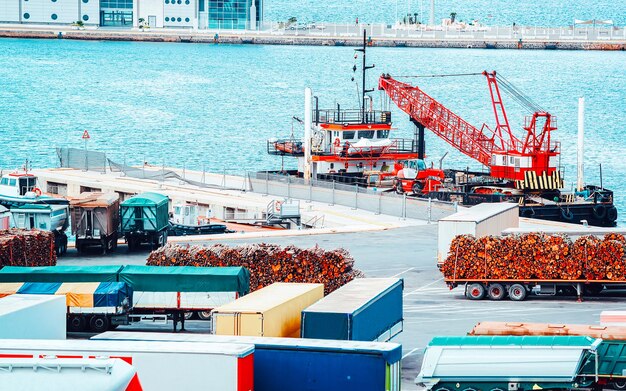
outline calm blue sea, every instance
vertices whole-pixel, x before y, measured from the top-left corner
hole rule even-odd
[[[545,26],[567,26],[572,24],[575,19],[589,20],[591,19],[612,20],[619,25],[626,25],[626,1],[622,0],[493,0],[435,0],[435,18],[437,22],[456,11],[458,20],[468,21],[476,19],[487,25],[510,25],[514,22],[518,25]],[[400,19],[404,15],[417,13],[425,23],[429,20],[430,0],[354,0],[350,1],[288,0],[265,0],[265,19],[273,21],[284,21],[293,16],[302,21],[343,22],[354,22],[357,16],[361,22],[372,23],[393,23],[396,19],[396,8]]]
[[[115,160],[136,163],[146,160],[151,163],[219,171],[226,167],[230,172],[278,168],[281,160],[266,154],[266,138],[291,134],[291,116],[303,114],[303,88],[311,86],[322,107],[333,107],[337,101],[344,107],[357,107],[357,85],[350,80],[355,61],[352,48],[326,47],[138,43],[126,42],[86,42],[63,40],[0,40],[0,167],[11,170],[30,158],[38,166],[56,166],[55,146],[82,147],[81,133],[87,128],[92,136],[88,147],[105,151]],[[616,190],[622,222],[626,221],[626,103],[626,52],[538,51],[451,49],[372,48],[367,55],[376,66],[369,78],[370,87],[375,87],[378,75],[383,72],[399,75],[466,73],[495,69],[547,110],[558,117],[558,131],[554,134],[562,143],[562,162],[567,180],[574,181],[576,158],[577,104],[578,96],[586,96],[586,173],[588,183],[599,183],[599,165],[602,164],[604,186]],[[427,78],[410,80],[475,125],[494,124],[486,82],[482,76],[452,78]],[[448,150],[445,166],[479,168],[476,164],[431,134],[427,134],[427,159],[436,161]],[[395,137],[412,137],[413,131],[406,115],[394,108]],[[525,112],[505,97],[510,121],[520,135]],[[377,90],[373,95],[378,109],[382,97]],[[296,136],[301,136],[302,128],[295,127]]]

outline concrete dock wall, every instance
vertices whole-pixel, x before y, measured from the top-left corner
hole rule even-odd
[[[320,30],[293,31],[269,27],[262,31],[221,30],[217,31],[182,29],[121,30],[95,29],[76,30],[68,26],[46,26],[0,25],[0,37],[11,38],[25,38],[130,41],[238,44],[338,46],[357,46],[362,44],[362,29],[368,30],[371,46],[390,47],[459,48],[591,50],[626,50],[626,29],[617,27],[603,28],[563,28],[491,27],[478,30],[430,30],[426,28],[406,30],[383,25],[329,25]]]

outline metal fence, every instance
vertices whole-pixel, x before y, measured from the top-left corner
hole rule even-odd
[[[106,172],[107,162],[106,153],[82,149],[61,147],[63,148],[56,148],[56,151],[59,162],[59,167],[64,168],[72,168],[87,171]]]
[[[331,205],[340,205],[386,215],[431,221],[436,221],[454,213],[458,210],[457,203],[411,197],[390,192],[386,192],[373,188],[365,188],[360,186],[313,180],[307,185],[302,178],[261,172],[248,173],[251,191],[258,193],[288,198],[295,198],[303,200],[321,202]]]
[[[513,26],[437,26],[394,24],[357,24],[353,23],[333,24],[322,23],[296,24],[289,24],[278,22],[264,22],[259,30],[213,29],[200,31],[228,33],[245,36],[265,35],[298,36],[341,38],[362,37],[364,28],[372,39],[381,38],[400,38],[442,40],[473,40],[478,41],[511,40],[572,41],[622,41],[626,39],[626,31],[625,27],[609,26],[575,26],[563,27]]]

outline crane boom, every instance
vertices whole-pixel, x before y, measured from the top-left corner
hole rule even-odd
[[[559,175],[554,176],[556,168],[551,159],[559,154],[559,144],[551,141],[550,132],[556,130],[555,119],[548,113],[538,110],[527,120],[524,129],[526,133],[523,142],[512,134],[498,85],[495,72],[483,72],[487,79],[496,121],[495,131],[484,124],[480,129],[472,125],[417,87],[396,80],[389,75],[382,75],[379,79],[379,89],[385,91],[392,101],[415,121],[427,128],[461,152],[490,168],[491,177],[527,182],[536,181],[539,176],[545,181],[550,183],[549,187],[556,187],[562,184]],[[554,175],[553,179],[547,178]],[[526,175],[531,174],[532,178]]]
[[[431,97],[419,88],[396,80],[388,75],[382,75],[379,80],[379,89],[384,90],[396,105],[413,119],[432,131],[438,136],[463,153],[489,167],[491,159],[491,153],[494,148],[494,142],[495,134],[491,136],[484,135],[483,129],[479,129],[472,125]]]

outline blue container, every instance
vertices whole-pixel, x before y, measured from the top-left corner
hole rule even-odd
[[[380,340],[387,340],[402,331],[403,311],[403,280],[395,278],[364,278],[355,279],[304,310],[301,319],[301,337],[306,338],[369,341]]]

